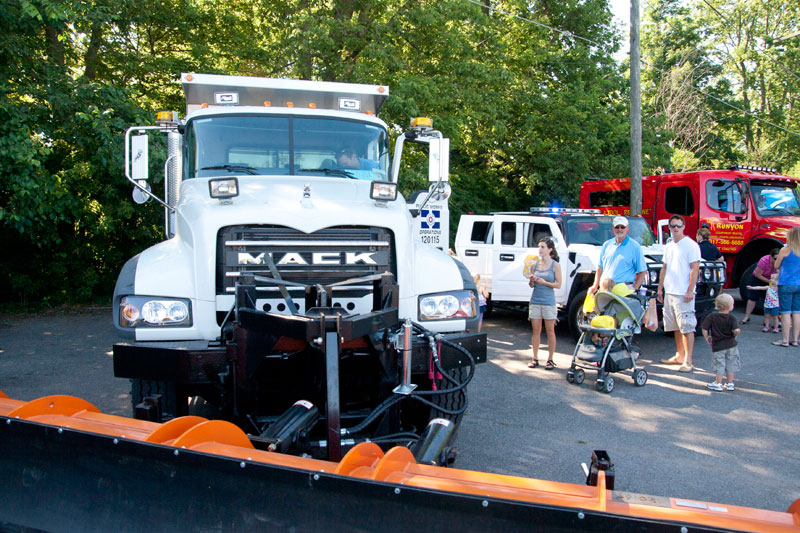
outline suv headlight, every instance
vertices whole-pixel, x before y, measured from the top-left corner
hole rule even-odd
[[[654,284],[658,283],[659,277],[659,270],[649,270],[649,282],[650,284]]]
[[[703,268],[703,278],[708,281],[712,279],[712,275],[713,273],[711,268]]]
[[[125,327],[188,327],[192,326],[191,305],[188,299],[150,297],[145,296],[128,296],[122,298],[120,302],[120,326]]]
[[[425,295],[419,297],[419,317],[421,321],[442,320],[458,318],[473,318],[477,316],[477,300],[475,292],[471,290],[462,290],[444,293],[440,293]]]

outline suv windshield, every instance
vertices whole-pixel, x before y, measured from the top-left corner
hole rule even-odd
[[[601,245],[607,240],[613,237],[612,222],[613,216],[585,216],[568,216],[564,221],[566,244],[580,244]],[[628,235],[643,246],[652,246],[655,242],[655,238],[651,229],[644,219],[637,217],[626,217],[629,222],[629,230]]]
[[[752,182],[751,188],[753,200],[757,211],[760,216],[787,216],[800,214],[800,192],[797,186],[793,183],[769,181]]]
[[[265,115],[216,115],[190,120],[186,127],[185,170],[187,178],[233,175],[313,175],[370,180],[386,180],[388,165],[388,140],[386,130],[374,124],[342,119]]]

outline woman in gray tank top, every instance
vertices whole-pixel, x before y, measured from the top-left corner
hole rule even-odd
[[[546,331],[549,357],[546,364],[545,369],[550,370],[556,366],[553,360],[556,345],[555,324],[557,313],[554,290],[560,288],[562,281],[558,255],[553,242],[549,237],[539,240],[538,249],[540,258],[531,271],[529,286],[534,287],[529,306],[529,316],[532,326],[532,360],[528,365],[529,369],[539,367],[538,356],[542,322],[544,321]]]

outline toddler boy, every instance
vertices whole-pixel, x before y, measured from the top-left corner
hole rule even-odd
[[[734,304],[732,296],[722,293],[714,299],[718,311],[707,316],[702,324],[702,333],[707,342],[712,346],[712,370],[716,373],[715,381],[707,384],[707,388],[713,391],[734,391],[734,373],[740,370],[740,358],[736,338],[741,331],[735,318],[730,313]],[[723,372],[728,382],[723,386]]]

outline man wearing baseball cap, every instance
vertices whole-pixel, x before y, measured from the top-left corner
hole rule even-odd
[[[638,242],[628,236],[629,222],[627,218],[622,216],[615,216],[612,222],[614,237],[603,244],[600,254],[600,258],[593,285],[589,288],[588,293],[593,294],[597,291],[601,280],[606,278],[613,279],[615,283],[627,283],[633,290],[638,290],[645,281],[647,270],[644,254]]]

